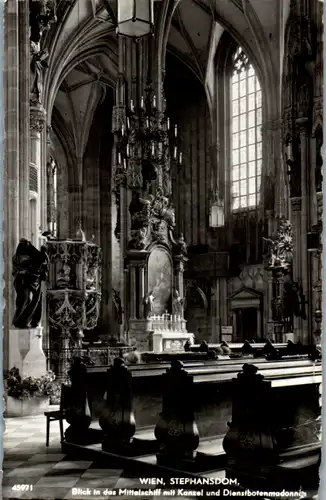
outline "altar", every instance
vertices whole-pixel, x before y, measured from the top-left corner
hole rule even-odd
[[[167,198],[159,188],[155,196],[149,195],[147,199],[142,199],[135,192],[129,207],[131,218],[130,238],[126,255],[127,273],[127,288],[129,292],[126,302],[126,318],[128,322],[128,333],[127,340],[129,344],[134,346],[140,351],[152,351],[157,352],[183,350],[186,342],[194,343],[194,335],[187,332],[187,326],[184,317],[184,267],[187,260],[187,247],[182,234],[176,239],[174,235],[175,225],[175,219],[174,210]]]

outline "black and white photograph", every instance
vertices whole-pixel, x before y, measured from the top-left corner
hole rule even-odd
[[[0,199],[3,223],[0,275],[3,300],[1,311],[3,341],[2,498],[40,500],[166,500],[216,497],[264,500],[321,500],[322,461],[323,227],[323,78],[324,0],[3,0],[3,86],[3,160]]]

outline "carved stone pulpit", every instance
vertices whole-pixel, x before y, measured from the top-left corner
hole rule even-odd
[[[96,244],[80,240],[51,240],[46,243],[50,262],[49,269],[49,277],[47,291],[47,309],[51,348],[57,351],[59,358],[58,376],[64,375],[67,366],[67,361],[70,349],[79,347],[85,331],[94,329],[97,324],[99,313],[101,295],[100,291],[101,277],[101,250]]]
[[[193,341],[193,335],[187,332],[184,317],[184,298],[183,279],[184,265],[188,259],[186,255],[187,250],[183,235],[177,241],[174,236],[175,220],[174,210],[161,190],[157,188],[155,196],[149,195],[148,199],[141,199],[138,193],[134,192],[129,208],[131,219],[131,228],[126,260],[129,278],[129,294],[127,298],[128,310],[128,339],[130,344],[134,344],[142,351],[150,349],[156,351],[183,349],[183,344],[188,340]]]

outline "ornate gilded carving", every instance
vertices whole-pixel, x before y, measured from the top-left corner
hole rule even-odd
[[[141,199],[139,193],[134,192],[132,196],[132,200],[129,207],[129,211],[131,215],[131,238],[128,244],[128,249],[136,249],[141,250],[145,248],[148,243],[153,240],[170,245],[170,232],[175,228],[175,219],[174,210],[171,206],[167,197],[165,197],[162,190],[158,189],[155,196],[150,194],[149,199]]]
[[[146,237],[147,229],[146,227],[130,231],[130,239],[128,243],[127,248],[130,249],[142,250],[145,248],[146,244]]]
[[[293,255],[293,241],[292,226],[290,222],[285,219],[281,219],[278,231],[274,239],[268,238],[262,238],[268,244],[269,248],[269,268],[272,269],[274,268],[287,270],[291,268]]]

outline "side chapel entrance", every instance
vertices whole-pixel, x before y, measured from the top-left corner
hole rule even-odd
[[[233,342],[244,342],[244,340],[253,340],[258,341],[263,338],[262,325],[262,294],[252,289],[244,288],[234,293],[229,299],[232,313],[233,338]]]

